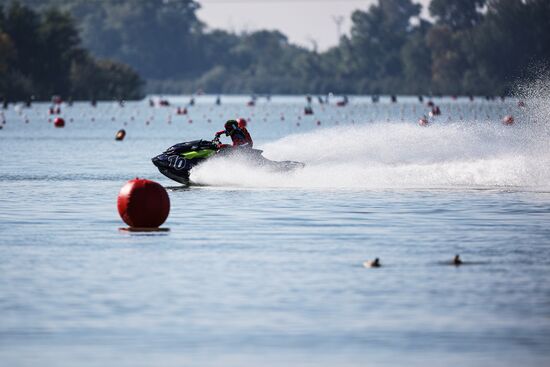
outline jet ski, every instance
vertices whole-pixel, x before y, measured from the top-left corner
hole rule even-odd
[[[193,168],[206,161],[223,157],[237,157],[240,159],[244,159],[252,165],[280,172],[288,172],[299,168],[303,168],[305,164],[293,161],[272,161],[262,156],[263,151],[256,149],[245,147],[235,147],[225,146],[220,144],[219,138],[216,138],[211,141],[205,140],[198,140],[180,143],[172,146],[162,153],[152,159],[152,163],[159,169],[160,173],[173,180],[186,185],[189,185],[190,172]]]

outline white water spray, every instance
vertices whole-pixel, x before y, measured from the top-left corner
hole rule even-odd
[[[218,186],[270,188],[274,187],[355,189],[487,187],[517,187],[550,188],[550,156],[549,113],[545,113],[549,95],[537,93],[535,98],[527,100],[527,108],[517,114],[515,125],[505,126],[498,121],[476,121],[449,123],[437,122],[425,128],[409,122],[375,123],[327,128],[303,134],[295,134],[264,145],[264,156],[272,160],[291,160],[304,162],[306,167],[292,172],[280,173],[252,166],[242,161],[225,159],[206,162],[192,171],[191,180],[199,184]],[[547,90],[538,85],[537,91]]]

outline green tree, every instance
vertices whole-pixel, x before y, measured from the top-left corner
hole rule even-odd
[[[429,7],[430,14],[435,18],[437,24],[449,27],[453,30],[457,30],[466,29],[474,27],[482,21],[483,17],[480,11],[486,3],[486,0],[431,0]]]
[[[69,14],[52,8],[42,14],[42,20],[39,30],[41,44],[41,64],[36,74],[35,79],[41,86],[42,91],[45,96],[58,94],[67,96],[70,92],[70,68],[73,60],[84,52],[80,47],[80,41],[78,32]]]
[[[366,79],[374,83],[373,87],[358,92],[366,92],[378,90],[384,84],[391,85],[402,77],[401,49],[412,30],[411,18],[419,15],[421,7],[410,0],[380,0],[379,4],[371,6],[368,11],[355,11],[352,15],[351,39],[349,43],[344,43],[344,47],[347,47],[346,52],[350,53],[349,59],[354,60],[350,67],[355,78]]]

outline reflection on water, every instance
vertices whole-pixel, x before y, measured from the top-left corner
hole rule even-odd
[[[439,126],[424,128],[415,125],[422,106],[411,102],[373,106],[356,98],[347,108],[326,107],[309,120],[301,115],[304,98],[273,98],[271,104],[260,103],[252,110],[237,98],[218,108],[201,99],[191,111],[193,123],[171,116],[169,109],[150,109],[146,103],[127,103],[124,108],[102,103],[95,110],[85,103],[63,108],[68,123],[65,129],[55,129],[47,121],[47,105],[35,104],[32,110],[6,111],[7,125],[0,133],[0,361],[7,366],[159,366],[284,366],[443,365],[514,365],[547,366],[550,359],[550,285],[550,203],[546,138],[540,131],[520,125],[504,128],[496,117],[514,108],[514,103],[442,101],[443,117]],[[211,136],[227,117],[251,116],[250,130],[267,155],[274,159],[305,160],[308,166],[296,175],[278,176],[233,164],[208,165],[194,173],[201,186],[183,187],[161,176],[149,159],[176,142]],[[122,223],[116,209],[116,197],[124,181],[138,176],[157,180],[168,188],[172,207],[166,233],[119,233]],[[379,256],[383,267],[367,270],[361,263]],[[115,142],[114,133],[124,126],[128,134],[124,142]],[[465,265],[444,267],[459,253]],[[484,119],[466,119],[475,112]],[[458,113],[466,115],[460,123]]]

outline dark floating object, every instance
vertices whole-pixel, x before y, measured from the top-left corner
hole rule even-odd
[[[441,111],[439,107],[440,106],[434,105],[432,108],[432,109],[429,114],[431,118],[432,117],[441,115]]]
[[[311,106],[306,106],[304,109],[304,114],[307,115],[312,115],[314,114],[313,110]]]
[[[462,260],[461,260],[459,255],[457,253],[454,258],[452,262],[453,265],[458,266],[464,263],[463,262]]]
[[[375,258],[374,260],[370,261],[365,261],[363,264],[364,267],[367,268],[376,268],[381,267],[381,265],[379,259],[380,258]]]
[[[115,139],[117,141],[121,141],[125,138],[126,132],[124,129],[120,129],[116,134]]]
[[[396,103],[397,102],[397,98],[396,95],[391,95],[391,101],[392,103]]]

